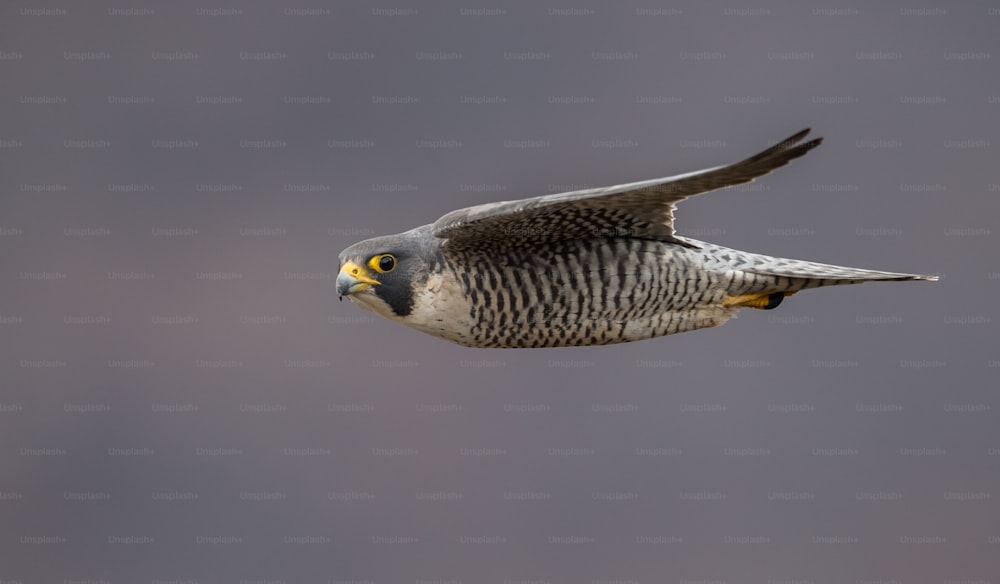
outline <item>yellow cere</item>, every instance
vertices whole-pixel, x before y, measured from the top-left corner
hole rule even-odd
[[[341,273],[345,273],[355,278],[360,282],[365,284],[376,285],[380,284],[380,282],[371,277],[367,270],[359,266],[352,261],[346,261],[343,265],[340,270]]]

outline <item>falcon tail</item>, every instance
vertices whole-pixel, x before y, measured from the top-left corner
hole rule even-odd
[[[750,276],[731,292],[724,305],[765,309],[771,309],[777,307],[785,297],[804,289],[837,285],[857,284],[872,281],[938,281],[938,276],[879,271],[825,264],[800,260],[788,259],[748,254],[749,265],[740,267],[741,271]]]

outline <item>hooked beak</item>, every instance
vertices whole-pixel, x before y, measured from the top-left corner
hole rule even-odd
[[[363,268],[351,261],[346,261],[340,269],[336,281],[338,297],[341,301],[344,296],[351,295],[361,291],[371,285],[379,285],[380,282],[370,277],[369,273]]]

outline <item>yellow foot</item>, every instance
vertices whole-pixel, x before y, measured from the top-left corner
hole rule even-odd
[[[771,292],[766,293],[732,296],[727,297],[723,302],[723,306],[736,307],[746,307],[765,310],[776,308],[780,304],[784,297],[794,294],[794,292]]]

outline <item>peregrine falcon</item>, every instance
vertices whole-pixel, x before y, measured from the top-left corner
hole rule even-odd
[[[634,341],[721,325],[745,307],[767,310],[777,307],[785,297],[807,288],[877,281],[936,280],[935,276],[873,271],[749,253],[680,236],[674,230],[674,205],[688,197],[751,181],[798,158],[821,143],[821,137],[802,143],[808,128],[743,161],[690,173],[614,186],[474,206],[449,212],[433,223],[403,233],[360,241],[342,251],[336,291],[361,307],[415,329],[469,347],[524,348],[600,345]]]

